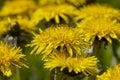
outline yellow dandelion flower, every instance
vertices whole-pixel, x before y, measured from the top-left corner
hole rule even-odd
[[[104,39],[102,38],[106,39],[109,43],[113,43],[112,42],[111,38],[119,40],[120,39],[119,35],[120,37],[120,24],[115,20],[111,21],[110,19],[100,18],[96,19],[84,20],[83,21],[77,24],[77,26],[81,29],[82,28],[85,32],[89,34],[88,36],[90,37],[92,43],[94,41],[96,36],[97,36],[99,40]]]
[[[66,4],[62,4],[60,5],[50,5],[38,8],[33,14],[31,21],[32,19],[32,21],[30,22],[35,24],[35,25],[39,22],[44,19],[48,22],[53,19],[54,19],[56,23],[60,23],[60,18],[62,18],[67,24],[69,21],[68,15],[70,18],[70,16],[74,16],[76,13],[77,9],[74,7],[70,5]]]
[[[106,5],[96,4],[91,4],[93,5],[89,5],[82,8],[80,8],[78,15],[75,19],[77,21],[82,19],[95,18],[101,18],[99,17],[104,18],[108,18],[113,20],[114,19],[120,19],[120,11],[111,7]]]
[[[32,43],[27,45],[32,47],[34,46],[36,47],[32,50],[31,54],[35,53],[35,55],[37,55],[42,53],[44,54],[44,58],[45,57],[50,54],[51,54],[52,51],[60,49],[58,50],[63,51],[64,48],[66,48],[70,56],[74,55],[73,54],[74,49],[78,54],[81,54],[81,51],[87,50],[85,49],[88,48],[88,45],[83,38],[84,38],[83,33],[78,30],[78,29],[66,26],[67,25],[61,25],[56,27],[51,27],[44,30],[45,31],[40,31],[40,34],[34,34],[34,39],[30,42]]]
[[[18,15],[24,14],[28,14],[32,12],[36,7],[36,3],[35,5],[34,1],[30,0],[15,0],[11,1],[7,0],[2,8],[0,12],[0,16],[7,16],[12,15],[16,15],[20,14]]]
[[[41,5],[45,5],[56,4],[61,4],[65,2],[67,0],[39,0],[39,4]]]
[[[114,69],[110,68],[106,71],[108,72],[105,72],[101,75],[97,75],[97,80],[120,80],[120,64],[116,65]]]
[[[86,3],[87,0],[65,0],[77,6],[81,5]]]
[[[77,74],[80,72],[81,72],[85,75],[88,76],[88,74],[91,74],[92,75],[96,73],[97,62],[98,62],[97,58],[95,56],[87,57],[83,54],[79,55],[76,57],[69,57],[65,55],[68,53],[64,52],[60,52],[56,53],[53,53],[56,55],[50,55],[50,57],[45,59],[45,64],[44,62],[45,68],[47,68],[51,70],[58,67],[58,69],[59,67],[61,71],[64,71],[65,68],[67,68],[69,73],[73,71]]]
[[[11,47],[7,44],[4,44],[1,40],[0,45],[0,71],[5,75],[8,77],[12,75],[12,71],[11,70],[13,66],[16,66],[20,68],[23,67],[29,68],[28,67],[26,64],[24,64],[23,60],[24,62],[25,58],[25,57],[24,53],[23,55],[20,48],[18,47]],[[23,61],[21,61],[22,59]]]
[[[7,31],[12,29],[14,24],[17,23],[18,23],[21,30],[25,31],[30,33],[34,31],[36,28],[35,26],[31,26],[30,24],[32,24],[28,21],[30,21],[27,17],[17,16],[13,18],[8,17],[6,18],[5,18],[2,20],[0,22],[2,26],[1,27],[3,26],[4,28],[2,29],[7,28],[6,33]]]

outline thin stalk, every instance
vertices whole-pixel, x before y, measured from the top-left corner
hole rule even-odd
[[[101,47],[102,43],[102,41],[96,40],[95,40],[93,44],[93,55],[98,57],[99,51]]]
[[[51,76],[51,80],[59,80],[58,73],[59,73],[57,68],[56,67],[53,71],[52,69]]]
[[[16,67],[16,80],[21,80],[20,77],[20,72],[18,67]]]
[[[117,63],[120,63],[120,58],[117,52],[117,51],[119,47],[120,46],[118,41],[117,40],[113,40],[112,45],[113,54],[115,57],[117,61]]]

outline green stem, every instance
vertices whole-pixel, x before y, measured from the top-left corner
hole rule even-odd
[[[16,80],[21,80],[20,77],[20,72],[18,67],[16,67]]]
[[[117,61],[117,63],[120,63],[120,58],[117,52],[117,51],[119,47],[119,42],[117,40],[113,40],[112,45],[113,54],[115,57]]]
[[[117,54],[116,49],[115,51],[114,47],[112,47],[113,49],[113,53],[117,61],[117,63],[120,63],[120,58]]]
[[[94,48],[93,49],[94,55],[98,58],[99,62],[99,65],[98,66],[100,70],[100,74],[101,73],[107,70],[108,66],[109,67],[114,65],[110,63],[112,63],[112,59],[114,55],[113,54],[112,45],[104,40],[100,40],[102,41],[96,41],[94,44]]]
[[[58,68],[56,68],[52,71],[51,76],[51,80],[84,80],[82,79],[86,77],[82,76],[82,74],[78,75],[71,76],[70,74],[60,71],[60,69]]]
[[[99,52],[102,44],[102,41],[96,40],[95,42],[94,40],[93,47],[93,55],[98,57]]]
[[[111,66],[112,53],[111,49],[111,45],[108,43],[107,45],[106,42],[102,40],[100,41],[101,40],[97,40],[94,42],[93,49],[93,55],[97,57],[99,61],[99,65],[98,66],[100,70],[100,73],[104,72],[105,70],[106,72],[107,67],[110,66]]]
[[[52,70],[51,75],[51,80],[60,80],[58,76],[60,75],[58,75],[59,73],[58,69],[56,68]]]

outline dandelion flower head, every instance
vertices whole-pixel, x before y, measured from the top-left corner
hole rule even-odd
[[[91,4],[93,5],[84,6],[82,9],[81,7],[77,17],[74,19],[77,21],[81,19],[87,19],[92,17],[93,18],[108,18],[112,20],[116,19],[120,19],[120,11],[119,10],[106,5],[100,4]]]
[[[30,19],[29,21],[28,17],[17,16],[13,18],[9,17],[5,17],[4,19],[0,21],[2,26],[5,27],[2,29],[7,28],[6,32],[11,30],[16,23],[18,23],[21,30],[26,31],[24,32],[29,32],[29,33],[33,32],[36,28],[35,26],[31,26],[30,23]]]
[[[97,80],[120,80],[120,64],[117,65],[113,68],[115,69],[110,68],[105,72],[101,75],[97,75]]]
[[[31,53],[31,54],[34,53],[36,54],[34,55],[42,54],[40,53],[44,54],[44,58],[45,57],[50,54],[55,50],[58,50],[62,52],[65,48],[69,54],[67,55],[73,56],[73,52],[74,50],[79,54],[81,54],[81,50],[80,52],[81,48],[83,52],[84,51],[87,49],[88,49],[88,45],[87,42],[85,42],[83,33],[78,30],[78,29],[66,26],[67,25],[61,25],[56,27],[51,27],[44,30],[45,31],[40,31],[40,33],[38,34],[34,34],[34,38],[28,46],[29,46],[33,47],[34,45],[34,48]]]
[[[81,30],[81,28],[86,32],[84,33],[88,33],[89,39],[92,41],[90,42],[94,42],[94,41],[96,37],[100,40],[102,40],[104,38],[105,39],[110,43],[112,43],[112,39],[111,41],[112,38],[115,39],[119,40],[120,39],[119,35],[120,37],[120,24],[115,20],[112,21],[112,20],[104,18],[100,18],[98,19],[92,19],[84,20],[77,24],[77,25]]]
[[[70,17],[76,15],[77,9],[74,7],[70,5],[66,4],[63,4],[59,5],[50,5],[38,8],[33,14],[31,22],[35,24],[36,24],[40,21],[44,19],[48,22],[53,19],[54,21],[55,19],[55,23],[60,23],[60,18],[61,18],[66,22],[64,23],[69,23],[69,20],[68,15]]]
[[[50,55],[50,57],[46,59],[45,60],[45,65],[44,63],[45,67],[46,68],[47,68],[51,70],[55,68],[60,68],[61,71],[65,71],[63,70],[67,68],[69,73],[73,71],[77,74],[80,72],[81,72],[85,75],[88,76],[88,74],[92,75],[96,73],[96,71],[98,60],[95,56],[90,56],[88,57],[84,55],[86,54],[82,54],[75,57],[71,57],[66,55],[68,53],[64,52],[58,52],[56,53],[55,51],[54,55]]]
[[[11,0],[13,1],[7,0],[3,6],[0,12],[0,16],[4,16],[17,15],[30,14],[34,9],[35,11],[36,5],[33,0]]]
[[[19,47],[15,47],[14,45],[14,47],[10,47],[7,43],[3,43],[1,40],[0,45],[0,71],[5,75],[8,77],[10,77],[12,75],[12,71],[11,71],[14,65],[15,66],[20,68],[23,67],[29,68],[28,67],[25,63],[24,61],[26,60],[25,57],[24,53],[23,55],[20,48]]]

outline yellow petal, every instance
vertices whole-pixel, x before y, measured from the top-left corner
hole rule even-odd
[[[69,51],[70,56],[74,56],[73,55],[72,47],[68,44],[64,45],[66,46],[68,53]]]
[[[68,17],[63,14],[60,14],[60,17],[64,19],[63,20],[67,23],[69,23],[69,21]]]
[[[4,72],[4,76],[5,75],[8,77],[10,77],[12,74],[11,70],[8,70]]]
[[[30,54],[32,54],[37,50],[39,46],[35,46],[33,50],[32,50]]]
[[[6,75],[8,77],[10,77],[12,74],[11,70],[8,66],[6,67],[1,66],[1,70],[5,76]]]
[[[60,19],[59,21],[59,16],[57,15],[56,14],[55,19],[56,23],[59,23]]]
[[[74,49],[79,55],[81,54],[79,46],[75,45],[77,46],[73,45],[71,45]]]
[[[49,22],[50,21],[50,17],[46,16],[45,17],[46,21]]]
[[[115,33],[113,32],[111,33],[110,34],[111,38],[117,39],[117,37]]]
[[[112,43],[112,41],[109,36],[105,36],[105,39],[110,43]]]
[[[36,54],[34,55],[36,55],[40,54],[45,47],[46,47],[46,43],[42,44],[41,45],[37,50]]]

